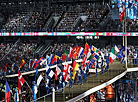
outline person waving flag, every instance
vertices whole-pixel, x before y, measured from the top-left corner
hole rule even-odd
[[[6,79],[6,102],[10,102],[10,98],[11,90],[7,81]]]
[[[21,92],[21,88],[25,82],[25,80],[21,74],[19,70],[18,71],[18,92],[20,96]]]

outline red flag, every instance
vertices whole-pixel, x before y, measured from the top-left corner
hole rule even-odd
[[[125,13],[126,9],[125,11],[125,6],[123,6],[123,12],[118,16],[121,17],[120,20],[122,23],[125,18]]]
[[[70,65],[66,63],[64,66],[64,71],[63,69],[64,77],[65,82],[69,77],[70,70],[71,66]]]
[[[57,59],[55,55],[54,56],[54,57],[51,63],[53,66],[54,62],[57,62]]]
[[[22,59],[20,67],[21,68],[26,64],[25,60]]]
[[[38,61],[34,67],[36,69],[42,60],[43,58],[42,56]]]
[[[68,57],[67,56],[64,52],[62,59],[62,61],[66,61],[64,60]]]
[[[11,96],[10,93],[11,95],[11,90],[7,81],[6,79],[6,102],[10,102],[10,98]]]
[[[18,71],[18,94],[21,94],[21,88],[25,82],[25,80],[22,76],[19,70]]]
[[[61,70],[57,65],[55,73],[55,80],[57,80],[57,78],[61,71]]]
[[[75,50],[75,46],[70,53],[69,59],[70,61],[73,56]]]
[[[84,53],[86,56],[89,51],[90,47],[88,43],[85,44],[85,49]]]
[[[85,65],[87,58],[87,56],[86,56],[83,61],[82,63],[84,66],[85,67],[86,67],[86,63]]]
[[[77,45],[75,51],[74,55],[74,59],[78,58],[78,55],[81,48],[80,45],[78,48]]]
[[[7,72],[7,68],[9,68],[9,66],[6,62],[5,65],[5,72]]]

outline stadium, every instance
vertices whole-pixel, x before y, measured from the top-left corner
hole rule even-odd
[[[0,102],[138,102],[138,96],[137,92],[138,88],[137,84],[138,72],[138,29],[138,0],[0,0]]]

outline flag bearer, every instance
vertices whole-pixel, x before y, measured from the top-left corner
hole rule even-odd
[[[70,67],[70,87],[73,88],[73,71]]]
[[[80,65],[78,72],[78,80],[79,78],[78,86],[81,82],[81,85],[83,85],[83,71]]]
[[[37,86],[34,80],[33,83],[33,100],[36,100],[33,102],[37,102],[37,99],[36,101],[37,97]]]

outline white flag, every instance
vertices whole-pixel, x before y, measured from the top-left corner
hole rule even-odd
[[[43,78],[41,74],[37,80],[37,85],[38,87],[40,83]]]

